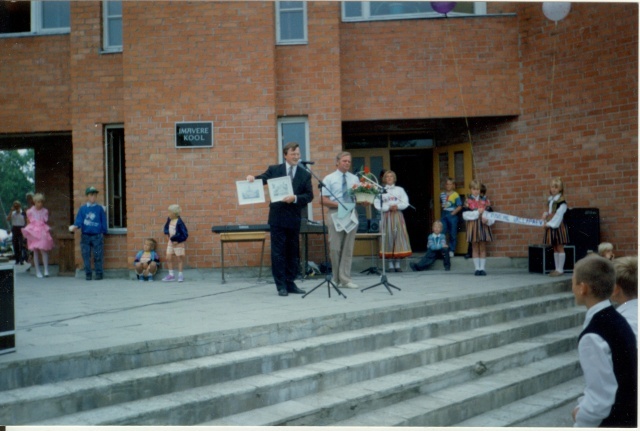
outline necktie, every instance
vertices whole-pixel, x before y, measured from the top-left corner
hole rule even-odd
[[[289,176],[293,181],[293,166],[291,166],[290,165],[289,170],[288,174]]]
[[[346,177],[346,173],[343,173],[342,184],[342,198],[343,202],[351,202],[348,192]]]

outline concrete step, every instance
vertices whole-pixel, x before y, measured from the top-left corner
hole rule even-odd
[[[0,392],[8,390],[63,381],[152,366],[267,346],[329,334],[333,334],[380,325],[387,325],[419,318],[457,312],[488,306],[498,307],[502,304],[529,298],[539,298],[546,295],[570,292],[570,280],[559,280],[547,283],[508,289],[487,294],[454,295],[448,300],[425,300],[409,306],[387,306],[355,312],[341,313],[309,319],[291,321],[284,324],[272,324],[206,333],[170,339],[151,340],[107,348],[35,359],[0,363]]]
[[[457,413],[460,401],[484,388],[489,398],[493,397],[500,402],[510,402],[523,396],[531,395],[536,391],[576,377],[580,370],[575,351],[559,353],[555,350],[560,346],[567,350],[575,341],[574,330],[569,330],[562,334],[552,334],[509,346],[486,350],[386,375],[296,398],[277,404],[208,422],[202,425],[231,426],[262,425],[333,426],[447,426],[466,418]],[[442,419],[421,421],[420,417],[434,407],[438,407],[440,416],[453,418],[446,421]],[[499,389],[501,384],[506,388],[517,387],[518,393],[508,392],[497,397],[491,393]],[[492,403],[483,402],[479,413],[492,409]],[[407,412],[406,403],[419,407],[416,412],[413,406]],[[551,356],[551,350],[559,354]]]
[[[582,321],[583,310],[568,307],[574,302],[567,293],[556,293],[546,296],[412,320],[403,320],[393,323],[322,336],[206,357],[106,374],[59,383],[21,388],[0,393],[0,402],[5,408],[0,411],[0,422],[15,424],[44,419],[184,390],[190,388],[224,382],[235,378],[255,376],[279,370],[364,353],[378,356],[380,349],[422,341],[434,337],[449,336],[450,343],[439,346],[441,357],[448,357],[550,332],[576,326]],[[419,363],[436,361],[433,357],[426,359],[424,355],[435,355],[436,349],[424,350],[423,345],[417,344],[415,355],[420,355]],[[413,359],[409,357],[406,361],[410,364]],[[512,321],[519,321],[515,328]]]
[[[400,426],[414,427],[421,426],[452,426],[472,417],[497,408],[563,382],[576,378],[580,373],[579,364],[575,356],[575,352],[571,351],[542,360],[506,369],[497,373],[489,373],[455,385],[449,384],[439,390],[420,389],[421,395],[373,410],[368,408],[366,413],[359,414],[349,419],[332,423],[333,426]]]
[[[209,425],[238,425],[238,413],[253,425],[294,424],[320,425],[314,415],[305,419],[281,417],[274,423],[259,422],[256,409],[268,406],[279,411],[281,404],[307,396],[332,398],[331,394],[350,394],[353,387],[359,385],[369,396],[388,401],[392,392],[397,397],[403,397],[421,388],[448,385],[453,381],[468,379],[469,367],[473,367],[483,357],[487,366],[497,370],[509,366],[519,366],[530,361],[574,348],[577,334],[575,329],[553,333],[527,341],[476,352],[463,356],[464,360],[455,357],[462,351],[469,351],[473,345],[484,348],[483,344],[476,341],[478,333],[492,334],[493,342],[513,343],[513,338],[521,337],[511,324],[502,324],[495,327],[468,331],[468,335],[458,334],[467,341],[436,338],[406,345],[387,347],[376,351],[341,357],[202,387],[172,393],[43,421],[40,423],[49,425],[110,424],[126,424],[151,425],[156,424],[191,425],[218,419]],[[525,322],[538,327],[544,320],[551,320],[551,316],[539,316],[538,322]],[[319,402],[315,401],[311,405],[317,406]]]
[[[458,427],[528,427],[532,426],[539,427],[573,427],[571,416],[572,409],[576,404],[578,397],[582,395],[584,388],[584,378],[581,376],[566,382],[490,411],[478,415],[454,425]]]

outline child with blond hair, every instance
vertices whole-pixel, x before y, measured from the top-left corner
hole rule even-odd
[[[27,212],[27,225],[22,229],[22,233],[27,241],[27,246],[29,250],[33,251],[33,261],[36,271],[37,278],[44,278],[39,267],[39,252],[42,257],[45,277],[49,277],[48,264],[48,252],[53,248],[54,244],[53,239],[50,233],[50,228],[47,224],[49,216],[49,212],[44,206],[45,199],[43,194],[38,193],[33,196],[34,205]]]
[[[175,257],[178,263],[178,273],[177,282],[184,282],[183,269],[183,259],[185,255],[185,242],[188,237],[188,230],[181,218],[181,209],[179,205],[173,204],[168,207],[169,215],[164,226],[164,233],[168,240],[166,254],[166,262],[169,274],[161,280],[165,282],[171,282],[176,280],[173,269],[173,258]]]
[[[157,271],[160,260],[158,255],[155,250],[156,250],[157,242],[152,238],[147,238],[144,242],[143,250],[140,250],[136,255],[134,261],[134,266],[138,280],[143,282],[147,280],[152,283],[153,277]]]

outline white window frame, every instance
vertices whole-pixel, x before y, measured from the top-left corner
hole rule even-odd
[[[118,15],[109,15],[108,8],[108,3],[111,3],[113,1],[103,1],[102,3],[103,21],[102,19],[103,29],[103,52],[122,52],[124,46],[120,45],[109,45],[109,27],[110,29],[109,22],[119,19],[122,24],[122,14]],[[123,1],[118,1],[121,3]],[[121,37],[122,40],[122,34]]]
[[[0,37],[30,36],[37,35],[45,35],[66,34],[70,34],[70,26],[66,27],[48,28],[43,27],[43,20],[44,16],[43,5],[44,1],[30,1],[30,31],[25,32],[7,33],[1,33]],[[67,2],[71,5],[70,1]]]
[[[119,227],[110,227],[110,211],[108,206],[112,204],[114,191],[115,190],[111,190],[110,177],[110,170],[114,168],[110,164],[111,157],[108,140],[109,136],[109,131],[115,129],[121,129],[124,136],[124,124],[112,124],[104,126],[104,146],[105,168],[105,210],[107,217],[108,234],[127,234],[127,227],[117,226]],[[122,188],[126,190],[126,174],[125,167],[124,165],[122,171],[118,173],[121,177],[120,182]],[[122,202],[122,210],[124,221],[127,217],[126,204],[126,195]],[[123,141],[122,153],[124,158],[125,145]]]
[[[302,116],[297,117],[282,117],[278,118],[278,124],[277,128],[278,132],[278,159],[279,163],[284,163],[283,148],[290,140],[284,141],[283,125],[292,124],[303,123],[304,125],[305,142],[294,141],[300,145],[301,155],[301,160],[311,160],[308,117]],[[312,203],[309,203],[307,207],[307,214],[308,220],[313,220],[313,208]]]
[[[406,13],[383,15],[371,15],[371,8],[372,4],[379,3],[374,1],[362,1],[362,15],[357,17],[346,17],[346,2],[342,0],[341,5],[342,22],[352,22],[373,21],[388,20],[411,19],[438,18],[442,18],[444,15],[437,12]],[[474,13],[470,14],[451,12],[447,15],[448,17],[461,16],[477,16],[486,15],[486,2],[474,2]]]
[[[295,45],[306,44],[308,43],[307,14],[307,1],[301,1],[302,7],[301,6],[303,21],[302,25],[303,29],[303,39],[282,39],[281,34],[281,13],[286,12],[293,9],[283,10],[281,8],[281,2],[276,0],[275,5],[276,27],[276,45]]]

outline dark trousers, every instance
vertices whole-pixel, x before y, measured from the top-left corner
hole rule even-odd
[[[25,226],[12,226],[12,241],[14,256],[16,264],[23,263],[25,260],[25,254],[23,250],[24,244],[24,239],[21,228]]]
[[[449,241],[448,244],[451,251],[455,252],[457,244],[457,239],[458,223],[459,219],[457,213],[456,215],[452,215],[445,211],[444,210],[441,219],[443,226],[443,233],[448,236]]]
[[[450,263],[449,248],[443,248],[439,250],[428,250],[423,257],[414,267],[419,271],[425,270],[434,263],[437,258],[441,257],[444,261],[444,265],[445,269],[450,269]]]
[[[294,286],[294,282],[299,272],[299,224],[294,228],[278,226],[270,226],[271,248],[272,272],[277,290],[288,290]]]
[[[86,234],[82,234],[81,239],[81,252],[84,264],[84,268],[86,275],[92,275],[91,262],[91,257],[93,254],[96,275],[103,275],[103,255],[104,257],[103,249],[104,241],[103,234],[98,234],[92,235]]]

